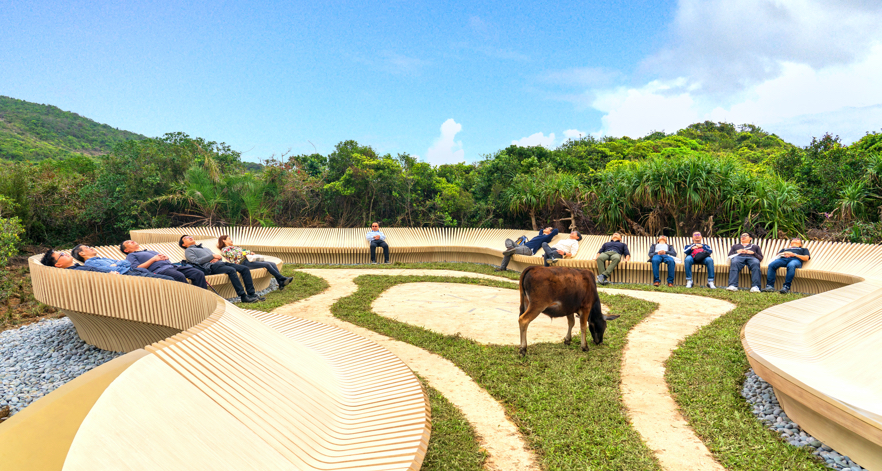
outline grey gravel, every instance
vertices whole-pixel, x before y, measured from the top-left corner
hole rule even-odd
[[[278,289],[278,281],[272,278],[269,285],[266,289],[256,292],[256,295],[260,296],[264,296],[269,293],[273,291]],[[234,303],[240,303],[241,300],[238,296],[236,297],[225,299],[229,302]],[[247,304],[244,305],[247,306]]]
[[[16,329],[0,332],[0,408],[8,405],[10,409],[10,416],[21,410],[29,404],[78,376],[98,366],[123,354],[124,353],[106,351],[87,344],[79,338],[71,321],[67,318],[45,320]]]
[[[752,407],[754,415],[769,429],[779,434],[783,440],[794,446],[807,448],[816,456],[822,457],[829,468],[838,470],[861,471],[865,469],[855,463],[849,458],[838,453],[822,443],[801,429],[798,424],[789,419],[779,404],[772,387],[750,369],[746,374],[747,378],[743,386],[742,395]]]

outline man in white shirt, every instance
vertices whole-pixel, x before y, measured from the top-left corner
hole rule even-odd
[[[546,242],[541,243],[544,251],[544,262],[545,266],[549,266],[549,263],[556,263],[559,258],[574,257],[578,251],[578,241],[582,240],[581,234],[577,231],[573,231],[567,239],[557,242],[553,248]]]
[[[389,264],[389,247],[386,241],[386,236],[380,230],[378,222],[374,222],[371,227],[370,231],[366,233],[366,239],[370,245],[370,258],[372,264],[376,264],[376,252],[378,247],[382,249],[384,257],[384,263]]]

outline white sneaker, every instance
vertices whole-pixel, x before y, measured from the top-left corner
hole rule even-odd
[[[734,286],[735,285],[731,285],[726,288],[729,291],[738,291],[738,287]]]
[[[751,293],[757,293],[761,292],[760,288],[756,286],[753,286],[750,290]]]
[[[717,288],[713,282],[711,281],[710,281],[707,283],[707,287],[710,289],[715,289]]]
[[[686,287],[687,288],[692,288],[693,286],[693,282],[690,278],[690,280],[687,280]]]

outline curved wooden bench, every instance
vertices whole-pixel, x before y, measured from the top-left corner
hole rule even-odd
[[[5,469],[228,469],[419,470],[428,444],[430,426],[428,400],[417,379],[401,360],[369,340],[334,327],[298,318],[240,309],[206,290],[181,283],[44,267],[36,256],[29,260],[37,300],[83,316],[92,324],[109,323],[124,336],[136,323],[150,326],[151,335],[160,335],[163,328],[177,333],[92,370],[41,399],[0,425],[0,461]]]
[[[866,467],[882,469],[882,373],[882,360],[879,354],[882,343],[882,247],[873,245],[809,241],[805,244],[813,258],[798,270],[792,286],[793,291],[820,294],[773,307],[758,314],[745,325],[740,336],[749,361],[758,374],[773,386],[786,413],[814,436]],[[186,230],[208,236],[224,233],[232,234],[237,242],[254,250],[275,255],[290,263],[366,263],[369,255],[361,242],[366,229],[201,228]],[[386,232],[394,261],[449,261],[497,263],[501,260],[504,239],[535,235],[534,231],[475,229],[412,229],[386,228]],[[648,283],[652,281],[651,266],[647,261],[648,248],[656,239],[648,237],[624,237],[632,255],[632,262],[619,264],[611,279],[617,282]],[[598,269],[593,258],[608,236],[584,236],[576,257],[560,261],[557,265]],[[729,262],[725,255],[736,239],[706,238],[705,242],[713,248],[717,284],[724,287],[728,279]],[[133,231],[132,238],[143,242],[178,240],[180,229],[169,228]],[[764,284],[767,267],[778,250],[787,246],[788,240],[755,240],[766,256],[761,265]],[[513,256],[511,267],[519,268],[542,263],[542,257]],[[678,260],[683,261],[682,248],[692,240],[684,237],[671,237],[668,242],[679,251]],[[685,282],[684,265],[680,262],[676,269],[675,280],[678,285]],[[694,273],[696,285],[703,285],[707,276],[703,267]],[[743,269],[738,283],[743,287],[750,286],[749,272]],[[777,278],[777,288],[782,285],[785,269],[780,269]],[[565,236],[560,234],[550,245]]]

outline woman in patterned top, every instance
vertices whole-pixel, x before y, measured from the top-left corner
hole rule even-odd
[[[264,268],[276,279],[281,290],[291,282],[293,278],[284,276],[280,273],[276,264],[269,262],[248,261],[246,255],[254,255],[253,251],[248,251],[234,245],[232,239],[227,235],[223,235],[218,238],[218,247],[225,261],[236,264],[242,265],[250,269],[255,269]]]

